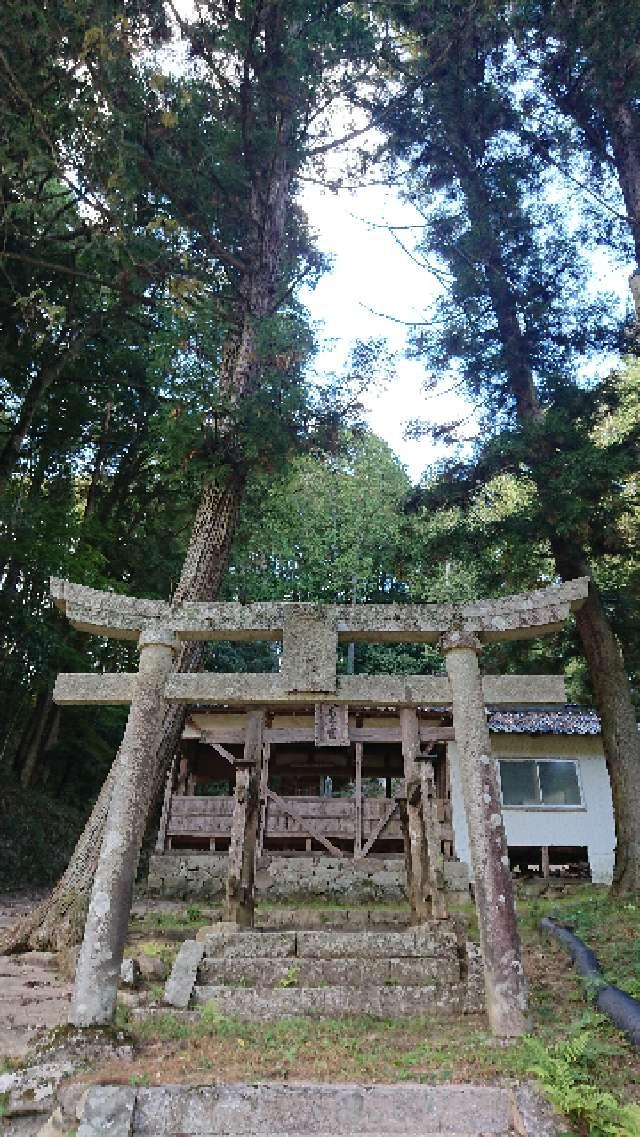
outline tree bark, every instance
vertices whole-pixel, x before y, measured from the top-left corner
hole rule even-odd
[[[640,269],[640,119],[638,112],[625,103],[620,103],[611,110],[608,119],[612,147],[617,174],[626,207],[628,223],[633,241],[638,269]]]
[[[38,697],[27,736],[18,756],[18,762],[20,766],[20,781],[22,786],[26,788],[31,784],[38,764],[49,743],[59,710],[53,703],[50,691],[40,693]]]
[[[596,585],[591,578],[588,599],[574,615],[588,665],[596,703],[600,716],[603,747],[611,783],[617,844],[613,888],[618,893],[640,891],[640,740],[629,680],[621,650]],[[560,537],[551,541],[557,569],[564,579],[580,576],[591,576],[590,567],[578,549],[569,545]]]

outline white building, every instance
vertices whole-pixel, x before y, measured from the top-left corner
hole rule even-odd
[[[540,858],[542,866],[572,861],[586,854],[594,883],[610,884],[612,878],[615,846],[614,820],[611,789],[601,741],[599,720],[594,712],[575,706],[552,709],[528,709],[492,712],[489,716],[493,752],[499,763],[504,820],[511,862],[534,863]],[[462,797],[459,758],[455,743],[448,743],[452,815],[456,855],[468,863],[468,836]]]

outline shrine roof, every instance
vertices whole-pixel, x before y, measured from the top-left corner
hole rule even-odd
[[[509,707],[494,704],[487,707],[489,731],[498,734],[540,734],[594,736],[600,735],[601,725],[597,712],[592,708],[575,704],[555,705],[524,705]],[[420,716],[431,718],[442,724],[451,724],[451,711],[447,708],[423,705],[415,708]],[[190,714],[226,714],[239,711],[237,707],[201,705],[190,708]],[[399,707],[392,705],[377,705],[370,707],[359,707],[357,713],[367,715],[396,715]],[[298,708],[288,713],[293,717],[303,718],[313,712],[313,705],[305,708]]]
[[[568,704],[561,707],[520,707],[507,709],[498,707],[488,707],[488,724],[491,733],[515,734],[513,733],[593,736],[599,734],[601,729],[600,719],[595,710],[583,706]]]

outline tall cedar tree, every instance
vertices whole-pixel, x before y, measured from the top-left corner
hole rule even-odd
[[[411,113],[398,118],[394,146],[413,166],[411,195],[427,209],[435,197],[443,204],[427,225],[425,244],[449,265],[453,302],[422,338],[422,348],[442,364],[454,360],[465,384],[489,411],[495,427],[515,419],[557,572],[561,578],[591,577],[589,599],[575,616],[599,713],[615,808],[617,840],[615,883],[618,889],[636,891],[640,886],[640,738],[621,648],[592,575],[584,529],[585,517],[576,520],[573,500],[562,492],[572,462],[571,403],[581,401],[574,371],[581,352],[592,346],[586,311],[572,311],[569,299],[585,288],[574,266],[570,243],[555,237],[553,216],[540,204],[537,224],[532,217],[529,202],[536,197],[536,181],[545,177],[541,163],[519,142],[520,121],[507,90],[498,82],[503,29],[480,0],[453,0],[449,3],[420,4],[404,15],[404,33],[410,35],[412,58],[405,41],[399,67],[426,76]]]
[[[520,0],[505,12],[525,59],[534,65],[543,93],[580,130],[581,140],[593,162],[594,188],[600,192],[603,170],[612,169],[618,179],[625,207],[625,219],[634,244],[638,272],[640,268],[640,9],[635,0],[579,0]],[[558,141],[542,113],[539,142],[545,148],[556,151]]]
[[[115,170],[104,164],[109,148],[101,144],[78,165],[88,182],[135,208],[137,191],[152,191],[161,215],[187,233],[194,275],[220,286],[212,301],[224,306],[229,329],[220,352],[214,399],[203,418],[201,444],[193,456],[202,473],[200,499],[173,604],[216,597],[221,583],[250,470],[272,446],[268,422],[257,439],[245,426],[252,407],[259,403],[264,374],[284,366],[272,357],[274,317],[313,260],[294,199],[296,180],[304,163],[320,158],[336,142],[329,137],[332,104],[357,84],[362,61],[371,51],[368,22],[355,14],[351,5],[329,0],[308,5],[298,0],[249,1],[238,5],[213,1],[199,5],[196,20],[187,24],[170,2],[167,7],[178,23],[191,71],[161,72],[132,60],[124,27],[86,26],[92,47],[83,56],[100,104],[109,108],[101,128],[109,133],[119,164]],[[78,933],[78,913],[83,911],[91,887],[118,761],[117,756],[66,871],[47,902],[28,920],[4,937],[4,950],[63,942]],[[153,761],[154,777],[149,781],[147,811],[159,792],[183,729],[184,708],[166,707],[161,744]],[[198,669],[203,646],[193,641],[182,646],[175,665],[178,670]]]

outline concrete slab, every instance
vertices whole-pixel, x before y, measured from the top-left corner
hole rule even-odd
[[[130,1137],[133,1132],[133,1117],[136,1100],[136,1091],[132,1088],[120,1086],[97,1086],[90,1090],[86,1099],[83,1119],[77,1131],[77,1137]]]

